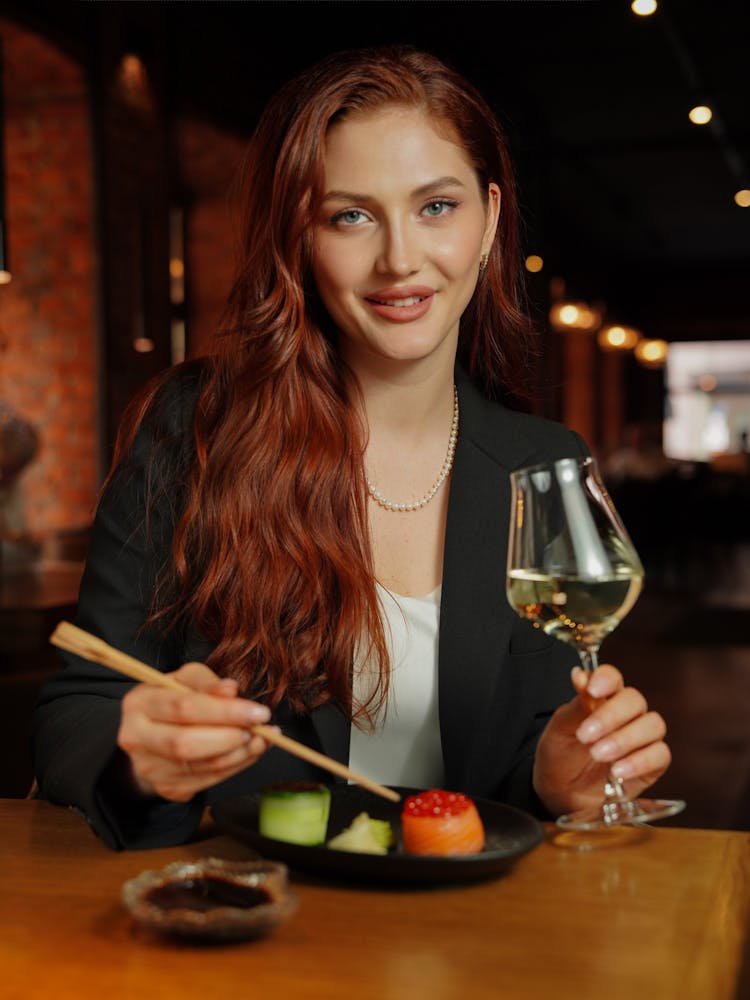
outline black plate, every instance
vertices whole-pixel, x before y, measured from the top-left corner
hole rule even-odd
[[[506,872],[517,859],[537,846],[544,838],[544,830],[540,822],[527,813],[517,808],[483,799],[473,799],[485,826],[486,844],[481,853],[456,857],[417,856],[404,853],[400,844],[400,816],[403,799],[420,789],[397,787],[402,802],[393,803],[356,785],[337,785],[331,787],[331,807],[328,830],[329,839],[348,826],[360,812],[365,811],[373,818],[388,820],[392,825],[398,844],[386,855],[376,855],[297,845],[265,837],[258,832],[258,792],[229,799],[211,806],[211,815],[222,830],[248,843],[263,856],[285,862],[292,869],[354,881],[433,884],[470,881],[496,877]]]

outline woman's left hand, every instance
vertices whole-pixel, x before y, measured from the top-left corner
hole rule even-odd
[[[601,804],[604,784],[610,771],[623,780],[626,793],[635,798],[665,773],[671,763],[671,752],[664,740],[666,725],[661,715],[649,709],[645,698],[637,689],[625,686],[620,672],[612,665],[601,665],[591,676],[577,666],[572,672],[572,680],[578,694],[554,713],[540,738],[536,755],[533,780],[536,792],[554,816]]]

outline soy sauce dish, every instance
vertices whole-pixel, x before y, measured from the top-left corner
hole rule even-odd
[[[137,924],[161,934],[215,941],[229,941],[259,937],[266,934],[294,913],[300,901],[289,885],[287,866],[283,863],[265,860],[231,861],[214,858],[208,858],[187,862],[175,862],[160,870],[146,870],[122,886],[122,901]]]

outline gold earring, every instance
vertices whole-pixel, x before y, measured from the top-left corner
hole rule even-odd
[[[483,253],[480,258],[480,263],[479,267],[480,273],[484,272],[487,266],[489,257],[489,253]]]

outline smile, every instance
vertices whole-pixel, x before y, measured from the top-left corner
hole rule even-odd
[[[423,300],[424,297],[416,296],[412,296],[407,298],[390,300],[371,299],[372,302],[380,305],[389,306],[400,308],[416,305]]]
[[[432,289],[422,288],[414,288],[410,294],[394,295],[395,290],[382,290],[377,294],[366,298],[370,310],[382,319],[392,323],[404,324],[418,320],[424,317],[430,311],[435,293]],[[404,292],[410,291],[404,288]]]

